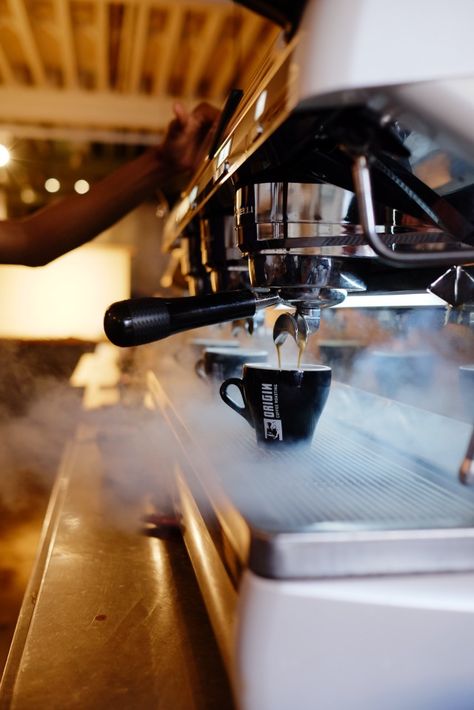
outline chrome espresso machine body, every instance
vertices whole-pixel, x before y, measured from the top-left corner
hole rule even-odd
[[[282,25],[280,41],[245,93],[236,89],[225,106],[213,145],[166,222],[165,249],[185,244],[198,263],[189,272],[193,296],[181,299],[144,299],[114,304],[106,316],[106,332],[117,345],[137,345],[194,327],[255,316],[256,311],[280,302],[289,308],[274,322],[273,340],[281,345],[289,335],[302,347],[319,328],[322,312],[376,294],[427,299],[442,311],[437,338],[443,339],[444,323],[457,322],[472,327],[474,295],[474,60],[471,36],[474,6],[470,0],[456,0],[449,5],[420,0],[394,4],[381,0],[319,0],[284,2],[244,2]],[[228,460],[243,463],[225,476],[223,458],[199,449],[207,431],[205,422],[178,412],[186,393],[171,393],[150,373],[150,393],[177,439],[176,472],[185,539],[239,706],[244,710],[339,708],[435,710],[448,707],[465,710],[474,706],[474,685],[469,652],[474,626],[474,500],[472,480],[472,416],[450,417],[335,383],[315,449],[309,453],[272,455],[271,472],[263,467],[263,454],[244,443],[246,422],[234,424],[231,438],[216,421],[216,436],[227,441]]]
[[[339,3],[298,1],[289,9],[288,3],[256,3],[255,8],[285,25],[280,44],[255,76],[247,92],[231,91],[212,145],[189,186],[173,210],[165,228],[165,249],[181,244],[185,257],[184,269],[193,295],[241,290],[250,283],[253,296],[236,296],[236,317],[277,301],[295,305],[296,313],[311,318],[321,308],[339,303],[348,292],[424,290],[431,287],[448,303],[458,307],[472,300],[472,271],[464,267],[474,260],[472,201],[474,166],[474,152],[470,126],[473,60],[467,40],[471,6],[459,0],[453,13],[439,8],[430,13],[423,1],[403,11],[403,2],[391,21],[398,36],[383,31],[385,4],[374,2]],[[158,339],[173,332],[232,318],[231,296],[220,314],[218,298],[180,305],[144,301],[108,312],[105,331],[120,345],[131,345]],[[400,51],[398,38],[403,36],[404,50]],[[191,318],[181,318],[187,307]]]

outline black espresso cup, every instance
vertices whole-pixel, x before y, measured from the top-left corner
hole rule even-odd
[[[331,368],[321,365],[307,365],[299,369],[276,369],[269,365],[248,363],[243,366],[243,378],[229,378],[220,386],[220,394],[224,402],[247,420],[255,430],[258,444],[279,445],[293,443],[311,443],[315,429],[328,397],[331,380]],[[228,395],[228,390],[233,384],[241,391],[243,407]]]
[[[264,363],[268,360],[268,354],[265,350],[247,349],[235,349],[210,347],[206,348],[201,359],[197,361],[195,368],[197,375],[203,379],[211,379],[221,381],[229,377],[240,375],[244,364],[249,362]]]

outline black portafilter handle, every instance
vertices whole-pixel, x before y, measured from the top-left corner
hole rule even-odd
[[[104,322],[105,334],[112,343],[121,347],[129,347],[153,342],[174,334],[195,328],[253,316],[257,309],[272,305],[278,302],[278,296],[270,292],[258,293],[248,290],[237,290],[208,295],[168,299],[164,298],[150,297],[124,300],[112,304],[105,313]]]

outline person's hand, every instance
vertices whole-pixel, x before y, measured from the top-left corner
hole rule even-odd
[[[169,125],[163,142],[160,148],[161,155],[170,175],[177,175],[190,174],[197,166],[198,162],[203,156],[202,152],[209,143],[220,112],[209,104],[203,102],[196,106],[189,114],[180,102],[174,105],[175,117]]]

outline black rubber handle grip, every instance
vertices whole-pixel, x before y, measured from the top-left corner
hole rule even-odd
[[[251,290],[238,290],[209,295],[168,299],[154,297],[124,300],[111,305],[104,315],[104,332],[113,344],[123,347],[135,346],[156,341],[176,333],[204,326],[254,316],[256,309],[256,296]]]

